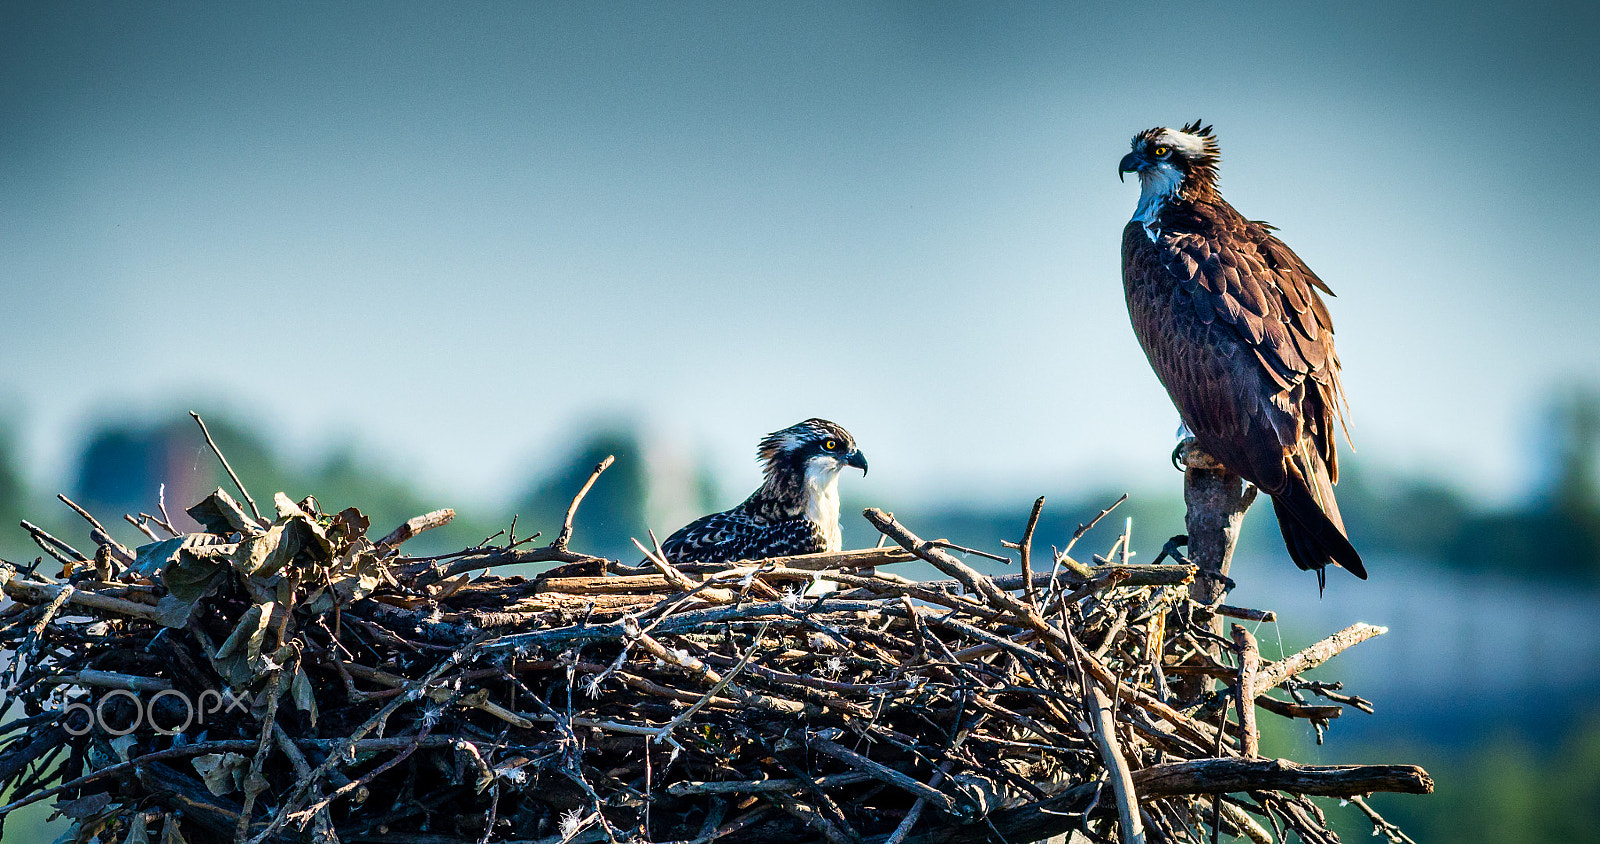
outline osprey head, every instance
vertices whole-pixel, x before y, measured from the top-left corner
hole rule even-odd
[[[1155,200],[1161,200],[1176,194],[1197,198],[1214,192],[1220,155],[1219,148],[1211,127],[1198,120],[1178,130],[1158,127],[1141,132],[1131,141],[1132,151],[1121,159],[1118,170],[1119,179],[1129,172],[1138,174],[1141,184],[1141,212]]]
[[[769,476],[777,472],[791,472],[802,477],[808,474],[834,476],[846,466],[858,468],[867,473],[868,464],[849,432],[833,422],[818,418],[812,418],[768,435],[760,443],[758,454]]]

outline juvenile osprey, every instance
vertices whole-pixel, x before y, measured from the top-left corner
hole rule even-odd
[[[1219,149],[1211,128],[1197,121],[1179,130],[1158,127],[1137,134],[1118,174],[1137,173],[1142,189],[1136,213],[1123,231],[1123,281],[1132,324],[1139,341],[1200,448],[1271,496],[1286,547],[1298,568],[1317,571],[1320,586],[1330,562],[1366,579],[1363,563],[1346,536],[1333,491],[1338,475],[1334,427],[1344,401],[1329,312],[1318,291],[1333,293],[1264,223],[1245,219],[1217,193]]]
[[[758,458],[763,464],[764,484],[734,509],[699,518],[668,537],[661,547],[669,563],[719,564],[778,556],[841,550],[837,481],[841,470],[849,465],[867,472],[868,463],[847,430],[830,421],[812,418],[766,436],[759,445]]]

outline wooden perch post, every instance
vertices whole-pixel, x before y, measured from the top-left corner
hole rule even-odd
[[[1185,470],[1184,496],[1186,507],[1186,528],[1188,532],[1188,557],[1199,570],[1191,587],[1191,596],[1202,605],[1214,606],[1220,603],[1227,590],[1227,577],[1245,512],[1256,498],[1256,489],[1199,448],[1191,437],[1180,444],[1179,451]],[[1212,627],[1214,633],[1221,634],[1221,620],[1213,616]]]
[[[1203,607],[1219,607],[1228,590],[1228,574],[1245,513],[1256,497],[1256,489],[1198,447],[1194,439],[1189,437],[1179,445],[1176,453],[1184,468],[1184,495],[1185,499],[1188,561],[1196,567],[1196,576],[1189,586],[1192,599]],[[1173,678],[1172,691],[1187,699],[1209,688],[1211,682],[1205,677],[1180,677]],[[1213,634],[1220,637],[1222,633],[1222,619],[1219,613],[1197,612],[1195,621],[1207,625]],[[1209,649],[1214,659],[1220,650],[1213,644]]]

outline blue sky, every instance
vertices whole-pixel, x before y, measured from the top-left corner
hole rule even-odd
[[[872,459],[872,494],[913,499],[1024,494],[1090,483],[1165,484],[1175,415],[1129,331],[1120,288],[1118,238],[1138,192],[1113,172],[1135,131],[1205,117],[1221,136],[1223,194],[1248,216],[1270,221],[1339,295],[1332,304],[1361,463],[1434,473],[1495,499],[1526,490],[1538,404],[1556,384],[1600,382],[1596,245],[1600,222],[1600,89],[1596,7],[1583,4],[1075,4],[1047,3],[123,4],[4,3],[0,12],[0,403],[18,425],[30,472],[49,489],[63,486],[75,439],[95,417],[166,412],[187,402],[229,406],[300,455],[346,441],[467,503],[505,494],[597,417],[638,415],[668,446],[712,460],[736,487],[755,477],[751,456],[758,435],[814,414],[846,424]]]

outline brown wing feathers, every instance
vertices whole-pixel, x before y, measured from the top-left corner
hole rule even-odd
[[[1254,354],[1270,406],[1261,413],[1271,430],[1242,432],[1253,465],[1274,501],[1292,558],[1301,568],[1323,568],[1331,559],[1364,578],[1364,565],[1346,537],[1331,487],[1338,468],[1331,422],[1337,411],[1333,398],[1338,389],[1337,359],[1332,349],[1332,332],[1325,308],[1305,307],[1321,301],[1312,287],[1328,288],[1285,246],[1258,224],[1250,224],[1233,243],[1223,244],[1217,251],[1219,272],[1194,279],[1209,294],[1237,303],[1217,309]],[[1267,468],[1275,456],[1282,469]]]
[[[1136,223],[1125,231],[1125,254],[1130,312],[1148,356],[1201,447],[1272,496],[1289,553],[1299,567],[1319,570],[1332,561],[1365,578],[1364,566],[1345,536],[1330,484],[1338,476],[1332,429],[1340,387],[1328,313],[1313,288],[1327,287],[1263,225],[1236,219],[1195,220],[1218,223],[1215,236],[1167,231],[1154,244]],[[1197,209],[1196,217],[1226,217],[1233,209]]]

